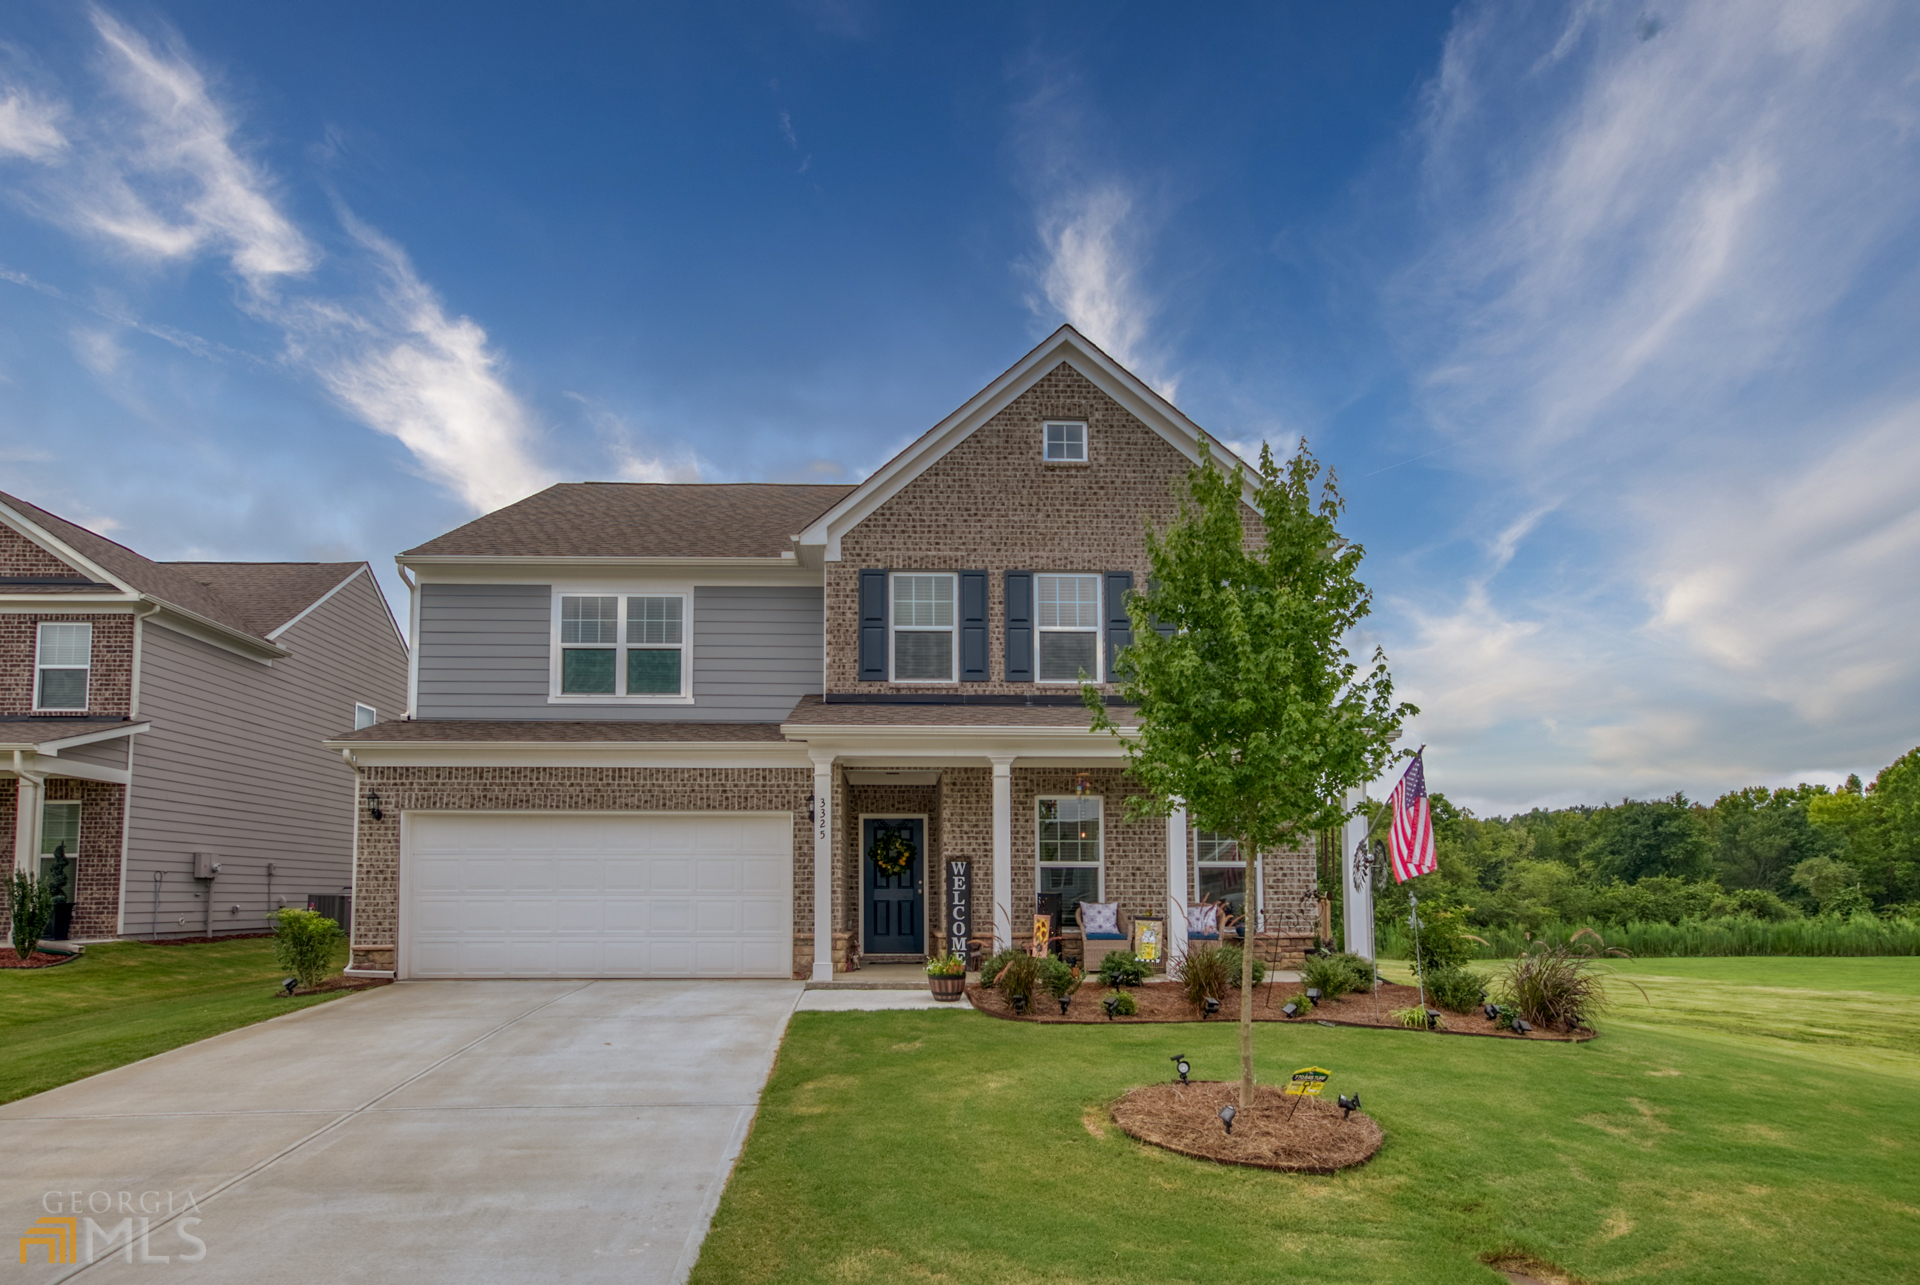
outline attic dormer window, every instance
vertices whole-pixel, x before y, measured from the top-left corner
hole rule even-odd
[[[1043,459],[1048,462],[1086,462],[1088,458],[1088,425],[1080,421],[1047,421],[1044,425],[1044,438]]]

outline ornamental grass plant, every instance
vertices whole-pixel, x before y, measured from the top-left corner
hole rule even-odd
[[[1175,967],[1174,979],[1181,986],[1184,998],[1194,1013],[1201,1014],[1208,999],[1224,1001],[1228,990],[1239,983],[1240,959],[1228,960],[1225,948],[1204,946],[1191,949]]]

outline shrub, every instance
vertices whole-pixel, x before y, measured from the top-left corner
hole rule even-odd
[[[1457,908],[1423,908],[1418,911],[1420,926],[1417,936],[1418,963],[1423,972],[1461,966],[1473,957],[1479,939],[1466,931],[1465,910]]]
[[[1122,990],[1116,998],[1115,1013],[1119,1016],[1132,1016],[1137,1014],[1138,1010],[1137,1002],[1132,994]]]
[[[1343,954],[1309,956],[1302,965],[1301,979],[1304,986],[1321,990],[1323,999],[1335,999],[1344,994],[1371,989],[1373,971],[1370,963],[1357,955]]]
[[[269,916],[274,922],[273,948],[276,960],[280,967],[297,979],[300,986],[311,989],[331,971],[335,946],[346,937],[337,922],[315,911],[287,907],[274,912]]]
[[[995,985],[1010,1001],[1017,997],[1031,998],[1034,987],[1040,976],[1040,960],[1024,952],[1015,952],[1000,971]]]
[[[1135,986],[1143,983],[1151,971],[1151,964],[1141,960],[1131,951],[1113,951],[1105,956],[1098,971],[1103,984],[1110,987]]]
[[[1238,959],[1231,979],[1228,974],[1227,948],[1207,946],[1191,949],[1175,968],[1175,980],[1181,985],[1185,999],[1196,1014],[1203,1011],[1205,999],[1224,1000],[1228,989],[1238,981]]]
[[[1016,956],[1027,954],[1025,950],[1009,947],[998,952],[987,959],[981,969],[981,981],[983,985],[991,988],[996,986],[1001,972]]]
[[[1620,954],[1619,950],[1580,941],[1576,938],[1559,944],[1540,942],[1511,962],[1498,980],[1503,1003],[1511,1006],[1520,1017],[1541,1028],[1570,1031],[1587,1026],[1592,1015],[1604,1009],[1608,1000],[1602,980],[1604,969],[1597,957],[1600,952]],[[1598,935],[1582,930],[1597,944]]]
[[[1049,956],[1038,961],[1038,979],[1042,988],[1055,999],[1065,998],[1077,992],[1083,980],[1080,970],[1076,967],[1070,966],[1058,957]]]
[[[33,953],[51,922],[54,909],[51,883],[15,869],[6,883],[11,915],[11,939],[17,954],[24,960]]]
[[[1800,918],[1800,911],[1767,888],[1744,888],[1726,894],[1714,900],[1711,910],[1712,916],[1721,918],[1742,916],[1768,922],[1779,922]]]
[[[1425,976],[1425,991],[1436,1006],[1457,1013],[1467,1013],[1476,1010],[1484,1001],[1486,989],[1483,979],[1477,974],[1465,968],[1447,968],[1433,970]]]
[[[1243,950],[1240,946],[1224,945],[1217,948],[1231,980],[1231,985],[1237,989],[1241,984],[1243,972]],[[1266,962],[1255,955],[1252,962],[1252,983],[1259,986],[1264,980],[1266,969]]]

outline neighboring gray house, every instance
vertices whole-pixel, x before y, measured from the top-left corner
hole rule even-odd
[[[31,504],[0,492],[0,770],[14,785],[0,793],[0,834],[11,838],[14,866],[51,874],[56,850],[66,854],[64,935],[75,941],[262,932],[271,910],[349,891],[353,848],[352,775],[323,738],[397,714],[406,700],[407,649],[366,563],[158,563]]]

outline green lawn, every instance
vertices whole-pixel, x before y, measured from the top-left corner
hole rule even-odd
[[[1103,1105],[1132,1085],[1170,1075],[1169,1054],[1187,1053],[1204,1079],[1237,1073],[1233,1027],[1028,1027],[961,1012],[796,1015],[753,1130],[693,1277],[694,1283],[813,1282],[1497,1282],[1480,1258],[1519,1250],[1592,1282],[1793,1282],[1909,1279],[1920,1254],[1920,1066],[1910,1032],[1920,1029],[1920,976],[1912,959],[1660,960],[1622,970],[1649,989],[1650,1006],[1630,989],[1598,1040],[1577,1047],[1313,1026],[1259,1027],[1257,1051],[1266,1078],[1314,1063],[1333,1070],[1328,1092],[1359,1090],[1388,1133],[1387,1145],[1370,1165],[1329,1179],[1280,1175],[1190,1161],[1131,1142],[1108,1124]],[[1788,1039],[1770,1030],[1775,1014],[1811,1015],[1825,1035]]]
[[[121,941],[91,946],[80,960],[46,969],[0,971],[0,1102],[10,1101],[238,1027],[336,997],[344,991],[284,1000],[273,995],[280,978],[267,938],[168,947]]]

